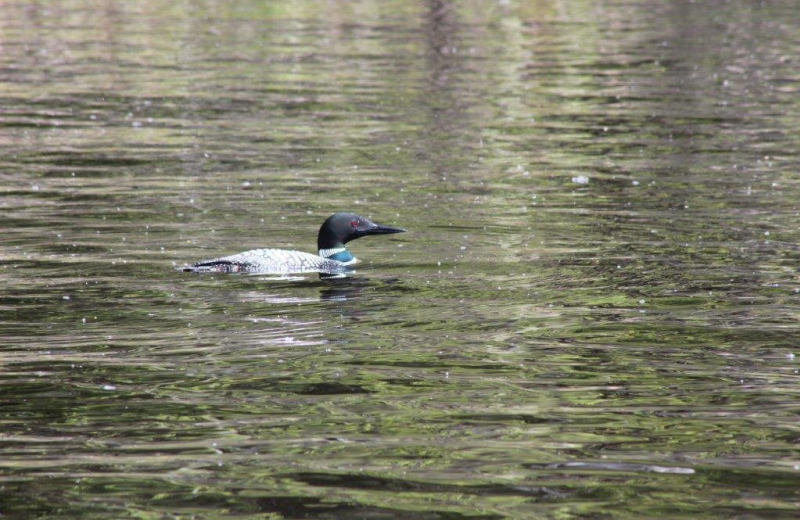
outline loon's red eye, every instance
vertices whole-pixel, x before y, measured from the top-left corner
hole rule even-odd
[[[350,222],[350,224],[352,228],[354,228],[358,227],[358,221],[354,220]]]

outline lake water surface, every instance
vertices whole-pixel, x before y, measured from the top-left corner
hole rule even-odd
[[[800,13],[794,0],[360,1],[0,1],[0,512],[3,518],[126,519],[358,518],[363,519],[796,519],[800,501]],[[257,247],[315,249],[318,224],[338,209],[354,211],[410,232],[355,241],[351,249],[363,261],[351,277],[336,280],[177,273],[176,265]]]

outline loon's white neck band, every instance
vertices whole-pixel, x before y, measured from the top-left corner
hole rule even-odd
[[[318,255],[324,258],[328,258],[346,250],[346,247],[338,247],[340,248],[321,249],[318,251]]]

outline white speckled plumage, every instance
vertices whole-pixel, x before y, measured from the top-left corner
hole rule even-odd
[[[285,274],[318,272],[323,273],[335,273],[342,272],[354,262],[345,263],[308,253],[292,250],[270,249],[256,249],[220,258],[198,262],[184,270],[195,272],[212,272],[229,273],[233,272],[271,274]]]

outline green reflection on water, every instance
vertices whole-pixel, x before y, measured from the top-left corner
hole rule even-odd
[[[5,3],[0,21],[0,227],[0,361],[0,513],[10,518],[795,518],[799,496],[797,335],[798,189],[797,17],[792,2],[430,2],[121,2]],[[183,275],[173,266],[258,246],[313,249],[320,220],[343,208],[410,229],[409,234],[352,244],[362,262],[354,276],[339,280]]]

